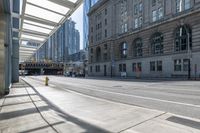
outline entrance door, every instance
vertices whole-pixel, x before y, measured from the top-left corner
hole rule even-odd
[[[108,66],[104,65],[104,76],[107,76],[107,67]]]

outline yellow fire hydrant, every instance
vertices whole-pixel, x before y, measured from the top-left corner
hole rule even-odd
[[[48,86],[48,83],[49,79],[46,75],[45,80],[45,86]]]

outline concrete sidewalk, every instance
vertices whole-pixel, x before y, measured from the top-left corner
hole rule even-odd
[[[23,79],[32,85],[32,87],[26,83],[22,81],[18,84],[14,84],[9,95],[2,99],[0,99],[0,130],[2,133],[31,132],[52,132],[75,133],[104,133],[111,132],[136,133],[200,133],[200,120],[183,117],[172,114],[165,112],[143,108],[135,106],[127,105],[108,101],[84,95],[67,90],[57,88],[51,85],[47,87],[40,83],[35,81],[28,78]]]

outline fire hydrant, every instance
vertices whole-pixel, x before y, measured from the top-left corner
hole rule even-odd
[[[48,86],[48,83],[49,79],[46,75],[45,80],[45,86]]]

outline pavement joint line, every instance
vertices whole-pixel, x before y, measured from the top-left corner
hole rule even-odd
[[[28,91],[26,86],[25,85],[25,89],[27,93],[29,96],[29,97],[34,105],[36,109],[44,121],[57,133],[59,133],[59,131],[56,131],[58,130],[54,128],[53,125],[52,125],[47,121],[38,108],[34,101],[30,95],[30,93]],[[27,82],[22,79],[24,82],[25,83],[27,84]],[[31,85],[30,87],[32,88]],[[29,85],[29,84],[28,83],[28,85]]]
[[[95,96],[79,92],[80,91],[76,91],[69,88],[63,88],[59,86],[56,85],[56,87],[65,91],[68,91],[72,93],[86,97],[92,98],[94,99],[103,101],[117,104],[126,105],[133,106],[141,108],[143,108],[156,111],[165,112],[160,110],[159,110],[151,108],[147,108],[147,107],[135,104],[131,104],[119,101],[107,99],[99,97],[95,97]],[[35,81],[35,82],[39,82],[40,85],[42,81],[35,79],[31,79]],[[55,89],[55,86],[51,86],[51,85],[50,83],[49,86],[50,87]],[[56,84],[51,84],[53,85],[54,85]]]
[[[33,89],[35,89],[34,86],[33,86],[25,80],[22,78],[22,80],[26,83]],[[108,133],[112,133],[111,132],[103,128],[98,127],[102,130],[104,130]],[[60,112],[59,110],[58,113],[61,113],[63,116],[63,111]],[[39,94],[38,95],[43,97],[45,96],[42,96],[38,91]],[[40,81],[34,80],[34,81],[38,82],[42,82]],[[54,103],[53,106],[56,106]],[[36,91],[37,93],[37,90],[33,90]],[[83,121],[83,120],[82,119],[82,121]],[[58,133],[59,133],[59,132],[58,131]]]
[[[69,88],[63,88],[59,86],[56,85],[56,87],[65,91],[68,91],[72,93],[86,97],[87,97],[99,100],[108,102],[121,104],[125,105],[136,106],[142,108],[148,109],[150,108],[146,108],[146,107],[134,104],[125,103],[118,101],[110,100],[99,97],[95,97],[95,96],[79,92],[80,91],[76,91]],[[39,82],[41,84],[42,81],[41,81],[34,79],[32,79],[36,82]],[[55,86],[51,86],[51,85],[50,83],[49,86],[50,87],[55,89]],[[161,110],[151,109],[152,110],[160,111]],[[54,85],[56,84],[51,84],[53,85]]]
[[[0,108],[0,114],[2,110],[6,99],[6,97],[3,97],[4,99]]]
[[[1,106],[0,107],[10,106],[15,105],[23,104],[32,103],[32,101],[27,101],[29,102],[24,102],[11,104],[5,104]],[[36,100],[33,102],[39,102],[43,100],[41,100]]]
[[[58,86],[58,88],[66,91],[66,89],[70,92],[72,92],[76,94],[81,95],[88,97],[93,97],[91,98],[99,99],[104,101],[116,103],[115,101],[105,99],[97,97],[92,96],[87,94],[81,93],[74,90],[68,89],[70,88],[67,88],[71,86],[69,84],[68,86],[65,90],[63,87],[59,86],[56,85],[57,88]],[[116,133],[121,133],[132,128],[142,124],[146,122],[161,116],[169,113],[169,112],[164,112],[164,114],[162,110],[162,113],[158,115],[148,119],[139,123],[129,127],[118,132]],[[30,78],[34,81],[39,83],[37,84],[42,84],[43,82],[41,80],[37,79]],[[54,82],[53,87],[52,87],[50,83],[49,87],[51,88],[56,88],[55,87],[55,83],[57,82]],[[125,103],[120,102],[116,102],[120,104],[124,104],[128,105]],[[129,105],[135,106],[136,105],[128,104]],[[140,107],[145,108],[147,107],[137,106]],[[178,116],[183,117],[182,115],[178,115]],[[186,117],[190,119],[192,118],[190,117]],[[152,110],[157,110],[155,109],[149,109]],[[170,113],[170,114],[174,114],[172,113]],[[58,82],[57,84],[59,84]]]
[[[162,113],[153,117],[143,121],[134,125],[122,130],[116,133],[121,133],[127,130],[142,124],[149,121],[159,117],[168,113],[169,112],[165,112],[163,113]]]

